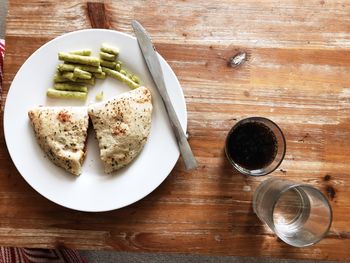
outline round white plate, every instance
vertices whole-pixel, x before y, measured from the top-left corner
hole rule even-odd
[[[160,96],[153,82],[143,58],[136,39],[129,35],[115,31],[99,29],[90,29],[69,33],[59,37],[45,44],[32,54],[19,70],[13,81],[7,97],[4,113],[4,130],[7,146],[12,159],[19,172],[30,185],[43,196],[56,203],[69,208],[82,211],[106,211],[120,208],[136,202],[156,189],[169,174],[173,168],[179,156],[179,150]],[[56,106],[68,105],[81,106],[96,102],[94,97],[98,92],[103,91],[105,100],[130,90],[127,86],[114,79],[97,80],[96,86],[90,88],[87,101],[83,102],[70,100],[46,98],[46,90],[53,85],[53,77],[58,63],[57,53],[61,51],[69,51],[87,48],[92,49],[94,56],[98,56],[98,52],[102,42],[119,47],[120,51],[119,59],[124,62],[126,68],[140,77],[143,85],[151,90],[153,103],[152,126],[149,138],[145,146],[137,158],[125,168],[110,175],[104,173],[94,132],[90,131],[88,140],[87,155],[83,165],[83,172],[78,178],[51,163],[37,143],[27,113],[31,108],[39,105]],[[167,88],[182,126],[186,131],[187,121],[186,105],[181,87],[173,71],[163,58],[159,56]]]

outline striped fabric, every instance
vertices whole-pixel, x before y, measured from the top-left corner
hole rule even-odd
[[[5,247],[0,247],[0,263],[88,263],[85,259],[81,257],[77,251],[69,249],[59,249],[55,250],[45,249],[29,249],[25,248]],[[3,65],[5,50],[5,41],[0,38],[0,97],[2,92],[3,70]]]
[[[87,261],[79,255],[77,251],[68,249],[53,250],[47,249],[28,249],[24,248],[4,247],[0,247],[0,263],[87,263]]]
[[[3,63],[5,51],[5,41],[1,39],[0,40],[0,95],[2,91],[3,72]]]

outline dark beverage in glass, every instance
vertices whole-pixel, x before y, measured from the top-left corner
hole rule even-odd
[[[285,152],[285,140],[281,129],[273,122],[265,118],[257,117],[253,117],[239,121],[232,129],[231,129],[227,137],[225,150],[228,158],[235,168],[242,173],[245,174],[258,176],[267,174],[276,169],[283,159]]]

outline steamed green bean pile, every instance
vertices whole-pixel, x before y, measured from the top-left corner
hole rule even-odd
[[[86,100],[89,89],[89,86],[95,85],[95,79],[104,79],[109,76],[118,80],[126,84],[133,89],[140,87],[140,79],[135,75],[123,67],[123,63],[119,60],[117,60],[119,53],[119,49],[115,47],[106,44],[102,44],[98,57],[91,56],[92,52],[88,49],[66,52],[58,52],[58,59],[64,62],[57,66],[57,70],[53,80],[55,85],[47,90],[47,96],[54,98],[61,98]],[[103,92],[97,98],[101,100]]]

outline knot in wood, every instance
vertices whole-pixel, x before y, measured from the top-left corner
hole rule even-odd
[[[247,58],[247,56],[246,52],[240,52],[238,53],[232,57],[230,59],[228,63],[229,66],[235,68],[239,66],[245,62]]]

